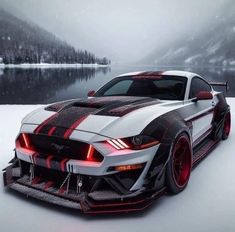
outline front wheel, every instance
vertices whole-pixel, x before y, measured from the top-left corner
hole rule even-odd
[[[176,194],[182,191],[186,186],[189,180],[191,171],[192,163],[192,149],[191,144],[189,138],[186,133],[181,133],[181,134],[177,136],[175,140],[171,149],[170,159],[167,165],[166,174],[166,179],[167,187],[170,193],[175,194]]]

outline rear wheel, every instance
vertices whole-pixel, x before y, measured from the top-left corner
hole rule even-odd
[[[186,133],[182,133],[176,138],[173,144],[171,151],[170,159],[167,166],[166,179],[168,189],[170,193],[175,194],[176,194],[182,191],[186,186],[189,180],[190,175],[191,171],[192,161],[192,150],[190,141]]]
[[[231,115],[230,111],[226,113],[224,120],[223,126],[223,130],[222,139],[225,140],[228,138],[230,132],[231,126]]]

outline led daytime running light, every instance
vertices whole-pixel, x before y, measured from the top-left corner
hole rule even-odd
[[[125,142],[120,139],[114,139],[110,140],[107,140],[108,143],[112,146],[118,150],[124,149],[128,149],[129,147]]]

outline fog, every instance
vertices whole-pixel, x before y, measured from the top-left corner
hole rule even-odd
[[[112,59],[113,62],[134,62],[139,60],[150,53],[155,49],[165,45],[170,44],[179,38],[190,36],[207,29],[208,25],[213,21],[224,4],[228,4],[229,0],[215,0],[211,1],[199,0],[120,0],[51,0],[0,0],[0,6],[10,11],[14,14],[37,24],[78,48],[82,49],[86,49],[94,53],[98,56],[106,56]]]

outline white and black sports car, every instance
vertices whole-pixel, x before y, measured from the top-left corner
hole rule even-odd
[[[15,155],[10,164],[4,171],[4,184],[10,188],[35,198],[56,204],[81,210],[88,213],[105,213],[133,211],[146,208],[157,197],[166,192],[177,194],[185,188],[189,180],[191,169],[211,151],[219,141],[228,137],[230,130],[230,110],[223,93],[214,91],[210,84],[197,74],[179,71],[167,71],[165,72],[140,72],[124,74],[110,81],[96,92],[89,92],[90,98],[86,99],[77,99],[56,103],[39,109],[31,113],[23,119],[20,132],[16,139]]]

